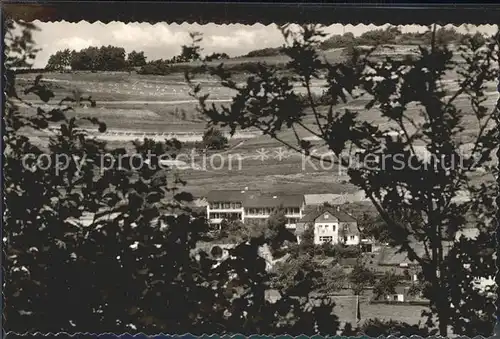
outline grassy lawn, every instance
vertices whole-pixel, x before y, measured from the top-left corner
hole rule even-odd
[[[361,317],[360,324],[369,319],[374,318],[378,318],[382,320],[394,320],[394,315],[397,314],[397,321],[405,322],[411,324],[425,323],[426,318],[421,316],[422,311],[429,309],[425,306],[401,304],[369,304],[369,296],[360,296],[360,311]],[[341,323],[349,322],[352,324],[356,324],[356,296],[336,296],[332,298],[336,305],[335,305],[333,313],[337,315]]]

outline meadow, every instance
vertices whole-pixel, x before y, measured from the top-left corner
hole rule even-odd
[[[66,97],[91,96],[96,102],[96,108],[86,104],[67,113],[76,117],[98,117],[107,123],[108,131],[104,134],[97,134],[95,127],[90,131],[98,137],[107,140],[110,145],[131,148],[131,140],[147,137],[159,140],[173,137],[187,143],[184,150],[187,155],[186,162],[194,164],[193,168],[182,169],[182,176],[187,182],[186,189],[198,197],[203,197],[209,190],[218,188],[240,189],[246,186],[266,192],[310,193],[347,193],[354,201],[362,199],[357,188],[350,184],[347,175],[336,166],[320,168],[318,162],[313,162],[315,166],[306,161],[305,157],[285,149],[279,142],[252,129],[237,134],[230,139],[229,150],[216,154],[191,156],[190,149],[193,142],[200,141],[207,126],[205,119],[197,110],[197,102],[190,95],[190,89],[181,72],[162,76],[120,72],[45,72],[42,80],[55,92],[55,97],[50,103],[54,105]],[[202,89],[217,106],[229,104],[234,93],[223,87],[213,78],[203,76],[196,78]],[[363,109],[369,99],[361,98],[338,106],[338,110],[347,108],[359,110],[359,118],[383,127],[391,127],[390,123],[375,109]],[[466,97],[458,97],[457,107],[462,109],[466,128],[461,134],[462,141],[470,143],[478,128],[474,115],[469,111],[470,104]],[[284,63],[288,60],[283,56],[258,58],[236,58],[223,62],[229,66],[249,62]],[[329,150],[306,131],[298,128],[298,133],[301,138],[309,139],[320,154]],[[446,76],[444,82],[451,95],[457,88],[457,71],[451,70]],[[25,89],[37,75],[28,73],[18,75],[16,85],[21,89]],[[497,99],[496,84],[491,82],[486,90],[489,96],[486,105],[492,110]],[[382,52],[388,55],[411,54],[416,47],[398,46],[395,50],[387,49]],[[325,51],[325,57],[331,61],[339,60],[342,53],[341,49]],[[316,80],[312,87],[313,93],[321,95],[327,82],[323,80]],[[418,107],[408,106],[407,115],[418,121],[422,121]],[[296,144],[294,132],[286,130],[278,135],[283,140]],[[311,113],[304,118],[305,124],[315,130],[313,117]],[[240,72],[234,75],[237,82],[244,82],[249,74]],[[26,99],[36,105],[47,106],[29,94]],[[477,180],[494,179],[487,173],[477,175]],[[46,142],[46,136],[39,134],[40,143]],[[492,120],[490,127],[495,126]]]

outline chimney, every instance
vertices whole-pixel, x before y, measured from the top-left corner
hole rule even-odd
[[[337,205],[336,207],[336,211],[339,212],[340,210],[340,206]]]

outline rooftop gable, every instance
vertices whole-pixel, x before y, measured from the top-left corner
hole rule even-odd
[[[302,218],[300,222],[308,223],[313,222],[321,216],[328,213],[337,218],[341,222],[356,222],[356,219],[351,216],[345,212],[339,209],[332,207],[321,206],[313,210],[308,213]]]
[[[282,195],[278,196],[266,195],[259,195],[257,196],[247,196],[243,203],[245,208],[261,208],[268,207],[273,208],[281,206],[285,208],[290,207],[296,207],[298,208],[302,206],[304,202],[304,195]]]

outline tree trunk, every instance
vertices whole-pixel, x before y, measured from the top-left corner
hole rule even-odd
[[[448,301],[446,297],[446,291],[442,291],[438,296],[438,298],[436,302],[437,312],[437,316],[439,324],[438,326],[439,332],[441,336],[447,337],[448,333],[448,327],[450,315]]]
[[[447,337],[448,333],[448,321],[447,316],[443,316],[441,313],[439,316],[438,314],[439,328],[439,334],[444,337]]]

